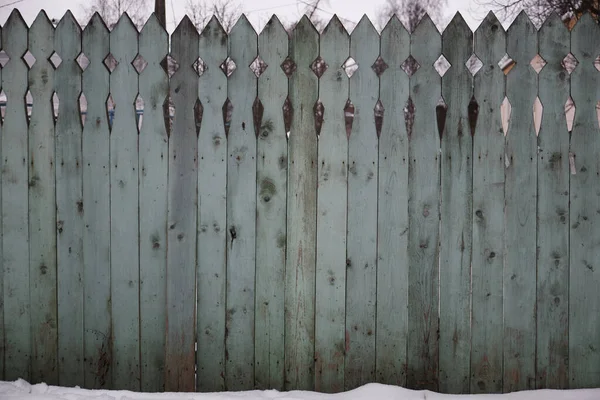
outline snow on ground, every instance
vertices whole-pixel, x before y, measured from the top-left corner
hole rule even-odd
[[[436,393],[428,391],[414,391],[395,386],[378,384],[368,384],[351,391],[335,394],[322,394],[314,392],[299,391],[279,392],[274,390],[237,392],[211,393],[142,393],[127,391],[91,390],[53,386],[49,386],[43,383],[32,385],[20,379],[13,382],[0,381],[0,400],[468,400],[588,400],[600,400],[600,389],[522,391],[508,394],[464,395],[449,395]]]

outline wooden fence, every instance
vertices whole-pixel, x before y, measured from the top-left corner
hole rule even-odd
[[[262,388],[343,391],[371,381],[450,392],[504,392],[532,388],[600,387],[600,143],[597,104],[600,99],[600,28],[587,14],[569,32],[555,14],[538,31],[522,13],[506,32],[492,13],[473,34],[458,13],[441,35],[427,16],[410,35],[395,17],[379,35],[365,17],[349,35],[336,17],[320,35],[304,17],[289,35],[275,17],[258,36],[243,16],[228,36],[214,18],[200,34],[186,16],[170,38],[153,15],[139,34],[126,16],[110,32],[97,15],[82,30],[69,12],[55,28],[42,11],[29,29],[16,10],[1,29],[1,87],[6,99],[1,130],[0,378],[93,388],[123,388],[148,391],[211,391]]]

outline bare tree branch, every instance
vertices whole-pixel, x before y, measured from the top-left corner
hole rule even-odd
[[[441,20],[443,8],[446,4],[447,0],[386,0],[384,7],[378,11],[377,22],[381,30],[384,27],[392,16],[396,15],[411,33],[415,29],[421,19],[426,13],[436,22]]]
[[[525,10],[535,25],[539,27],[553,11],[557,13],[563,20],[567,26],[571,27],[578,18],[584,13],[589,12],[597,19],[600,12],[600,0],[474,0],[478,4],[484,6],[496,12],[501,20],[508,19],[513,19],[521,10]]]
[[[105,22],[108,27],[112,29],[123,13],[127,13],[138,29],[142,27],[152,11],[148,4],[148,0],[92,0],[89,6],[84,7],[85,21],[87,21],[92,17],[94,13],[98,12]]]
[[[186,11],[188,16],[199,31],[203,29],[212,17],[214,15],[219,21],[226,32],[230,32],[242,12],[239,4],[234,0],[214,0],[210,3],[200,0],[188,0],[186,6]]]

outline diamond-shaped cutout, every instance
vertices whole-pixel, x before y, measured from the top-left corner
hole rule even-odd
[[[535,70],[538,75],[547,63],[539,54],[536,54],[536,56],[532,59],[530,63],[531,67]]]
[[[572,98],[570,97],[566,100],[565,107],[565,114],[567,127],[569,132],[572,132],[574,120],[576,112],[576,107],[574,102]]]
[[[3,123],[5,118],[7,103],[7,98],[6,94],[3,89],[1,90],[0,91],[0,115]]]
[[[579,62],[572,53],[568,53],[562,61],[561,64],[563,68],[567,71],[569,75],[574,71],[577,66],[578,66]]]
[[[328,66],[325,61],[321,56],[318,56],[313,62],[310,67],[313,72],[319,78],[323,75],[326,70],[327,70]]]
[[[34,64],[35,64],[36,60],[32,53],[28,50],[27,50],[25,54],[22,57],[23,60],[27,65],[30,70]]]
[[[139,53],[132,62],[133,67],[134,67],[138,74],[141,74],[148,64],[148,63]]]
[[[234,61],[228,56],[223,62],[220,66],[220,68],[227,77],[230,77],[236,69],[237,67]]]
[[[198,57],[198,59],[194,62],[193,67],[199,77],[203,75],[208,69],[208,65],[204,62],[202,58]]]
[[[116,104],[113,99],[111,94],[109,94],[109,95],[106,102],[107,116],[108,118],[109,128],[112,129],[114,119],[115,115],[115,110]]]
[[[451,66],[450,62],[446,59],[444,55],[442,54],[434,63],[434,67],[440,76],[441,77],[443,77],[448,70],[449,70]]]
[[[54,92],[52,96],[53,113],[54,119],[56,122],[59,116],[60,101],[58,96],[56,92]]]
[[[200,99],[197,99],[195,104],[194,107],[194,115],[196,130],[197,136],[199,133],[201,128],[204,109]]]
[[[249,68],[253,71],[257,78],[259,78],[264,72],[268,67],[268,66],[264,60],[263,61],[259,54],[250,65]]]
[[[111,73],[112,73],[119,63],[117,61],[111,53],[109,53],[104,60],[104,64],[109,71]]]
[[[84,126],[86,121],[87,109],[87,100],[83,92],[82,92],[78,100],[80,115],[82,126]]]
[[[385,71],[389,66],[385,62],[381,56],[378,56],[378,57],[371,67],[378,77],[380,77]]]
[[[498,63],[498,65],[506,76],[508,74],[516,64],[516,62],[507,54],[506,53]]]
[[[294,73],[296,69],[296,65],[294,61],[288,56],[282,63],[280,66],[288,78]]]
[[[355,113],[355,107],[351,101],[352,100],[348,99],[344,108],[345,124],[345,126],[348,139],[349,138],[351,134]]]
[[[320,136],[322,125],[324,120],[324,116],[325,110],[324,106],[320,99],[318,99],[313,108],[315,124],[315,128],[317,136],[318,137]]]
[[[420,65],[412,55],[408,55],[410,56],[401,64],[401,67],[404,71],[409,77],[413,75],[420,67]]]
[[[3,50],[1,50],[0,53],[0,67],[4,68],[7,63],[9,62],[10,58],[7,53]]]
[[[505,97],[501,105],[501,119],[503,131],[505,136],[508,134],[508,130],[510,118],[512,110],[512,106],[509,101],[507,97]]]
[[[540,100],[539,97],[536,97],[533,107],[533,116],[534,126],[536,134],[536,136],[539,136],[543,114],[543,105]]]
[[[179,68],[179,64],[169,53],[161,62],[161,66],[166,73],[168,74],[169,78],[170,78],[176,73]]]
[[[383,120],[385,109],[380,99],[379,99],[376,104],[374,108],[374,116],[377,136],[380,137],[383,123]]]
[[[289,97],[287,97],[282,107],[283,117],[285,130],[286,132],[286,136],[289,138],[292,119],[292,105],[290,100]]]
[[[357,71],[359,67],[356,61],[351,57],[349,57],[342,65],[342,67],[346,73],[349,79],[350,78],[351,78],[353,74]]]
[[[136,112],[136,118],[137,122],[138,132],[142,131],[141,130],[143,119],[144,105],[144,101],[141,95],[138,93],[134,103]]]
[[[30,91],[31,90],[27,90],[25,97],[26,111],[27,116],[28,120],[29,121],[31,117],[33,105],[33,97]]]
[[[223,120],[225,131],[225,135],[228,136],[231,124],[232,115],[233,111],[233,106],[229,98],[227,98],[222,108],[223,116]]]
[[[86,55],[83,52],[79,54],[79,55],[76,59],[77,64],[78,64],[82,71],[82,72],[86,70],[90,63],[90,61]]]
[[[483,66],[483,62],[479,59],[475,53],[474,52],[466,62],[465,65],[472,75],[475,76]]]
[[[593,64],[595,68],[599,71],[600,71],[600,55],[598,55],[594,61]]]
[[[49,61],[56,70],[60,65],[62,62],[62,60],[59,55],[55,52],[54,51],[50,57],[49,56]]]

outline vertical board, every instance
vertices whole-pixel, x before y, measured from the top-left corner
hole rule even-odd
[[[166,296],[165,287],[167,239],[167,186],[168,164],[168,139],[163,111],[163,106],[168,95],[168,75],[160,64],[168,52],[168,35],[154,13],[146,23],[139,36],[139,55],[148,63],[139,76],[139,94],[144,102],[144,112],[139,135],[139,166],[138,170],[139,188],[139,242],[140,274],[140,359],[141,391],[158,392],[164,391],[165,334],[167,317],[165,304]]]
[[[318,98],[318,79],[310,68],[310,63],[319,56],[319,35],[307,16],[303,16],[291,34],[289,56],[297,66],[289,80],[289,95],[292,111],[291,129],[288,144],[288,166],[287,237],[285,287],[285,389],[314,390],[315,273],[317,178],[317,139],[313,109]]]
[[[2,238],[4,278],[4,321],[9,323],[4,328],[5,339],[4,343],[6,368],[5,375],[6,380],[24,379],[29,380],[31,376],[31,323],[28,212],[28,123],[25,111],[25,96],[28,84],[28,67],[21,57],[26,52],[28,45],[27,41],[28,37],[27,26],[18,11],[14,10],[4,26],[2,47],[11,60],[3,67],[2,87],[7,97],[7,103],[2,135],[2,178],[1,176],[3,234]]]
[[[4,319],[4,268],[3,247],[0,243],[0,325],[2,329],[0,329],[0,379],[5,380],[5,356],[5,330],[7,325]],[[2,190],[0,186],[0,242],[3,237]],[[3,130],[0,124],[0,161],[2,158],[2,142]],[[0,43],[2,43],[2,30],[0,27]],[[0,68],[0,81],[2,78],[2,72]],[[2,179],[0,174],[0,180]]]
[[[195,367],[195,303],[194,299],[196,263],[197,195],[198,176],[197,171],[197,156],[198,146],[196,125],[194,115],[194,105],[198,97],[197,75],[193,68],[193,63],[197,60],[199,47],[198,32],[186,15],[172,34],[171,55],[178,62],[179,67],[172,77],[170,83],[171,94],[175,111],[172,130],[169,139],[168,218],[167,251],[166,308],[168,316],[166,330],[165,391],[194,391],[195,387],[194,371]]]
[[[481,61],[483,65],[474,78],[474,96],[479,106],[478,120],[473,139],[473,247],[472,261],[471,374],[471,393],[493,393],[502,391],[502,288],[504,240],[504,140],[500,112],[500,106],[504,97],[504,74],[497,64],[506,52],[505,30],[491,11],[486,17],[474,34],[474,43],[475,53]]]
[[[574,166],[571,172],[570,187],[570,223],[569,330],[569,372],[570,388],[600,387],[600,351],[598,341],[598,332],[600,332],[600,321],[597,317],[600,312],[600,269],[596,264],[600,250],[600,209],[598,196],[600,192],[600,165],[598,161],[600,146],[598,121],[595,108],[600,97],[600,78],[593,62],[600,52],[600,34],[597,23],[586,13],[577,23],[571,32],[571,52],[579,62],[571,76],[571,95],[576,106],[576,110],[571,137],[571,151],[574,156]]]
[[[219,67],[227,56],[227,35],[214,16],[201,33],[199,44],[200,56],[207,67],[199,80],[199,98],[203,108],[202,119],[198,140],[198,223],[197,250],[198,254],[197,287],[197,390],[205,392],[225,390],[225,329],[226,307],[226,249],[227,241],[226,208],[227,198],[226,194],[227,148],[222,108],[227,98],[227,77]]]
[[[539,97],[544,107],[538,142],[537,180],[537,276],[536,329],[537,341],[536,354],[537,388],[549,388],[564,389],[568,388],[568,326],[569,232],[568,221],[569,199],[569,133],[567,129],[564,107],[569,96],[570,82],[568,74],[561,65],[563,59],[569,52],[569,33],[557,14],[551,14],[539,31],[539,54],[547,63],[539,75]]]
[[[83,235],[84,287],[85,298],[84,305],[84,350],[85,358],[84,371],[85,387],[97,389],[104,388],[112,388],[112,346],[110,252],[110,142],[106,103],[109,93],[109,72],[103,62],[109,51],[109,31],[99,14],[95,14],[86,26],[82,34],[82,51],[89,60],[89,64],[82,74],[82,90],[86,100],[86,112],[82,138],[84,227]]]
[[[139,298],[139,274],[138,187],[138,135],[134,105],[138,90],[138,75],[132,63],[138,51],[138,31],[125,13],[110,32],[110,51],[117,64],[110,77],[110,91],[115,104],[115,112],[110,137],[110,161],[111,247],[111,289],[112,315],[112,376],[114,389],[124,389],[136,391],[140,389]]]
[[[354,119],[348,145],[348,194],[346,292],[346,330],[347,336],[345,364],[345,390],[350,390],[375,381],[375,357],[377,282],[377,225],[378,165],[378,138],[373,116],[373,110],[379,98],[379,78],[371,67],[379,55],[379,35],[368,18],[364,15],[350,36],[350,55],[359,67],[351,77],[349,96],[355,108]]]
[[[440,140],[435,117],[436,106],[441,94],[441,79],[433,64],[441,53],[441,37],[431,19],[426,14],[411,35],[411,54],[421,67],[410,78],[410,94],[415,110],[407,112],[412,123],[412,132],[408,131],[409,141],[409,201],[408,262],[409,266],[408,311],[409,330],[408,335],[408,367],[407,386],[411,388],[437,390],[439,384],[438,373],[438,350],[439,261],[438,244],[439,238],[440,162],[439,158]]]
[[[409,78],[400,66],[410,54],[410,36],[397,16],[393,16],[382,32],[380,56],[388,67],[380,77],[380,100],[387,113],[381,115],[383,122],[379,138],[378,195],[377,287],[376,330],[376,381],[381,383],[405,386],[406,380],[408,325],[408,148],[408,139],[402,111],[409,96]]]
[[[256,136],[253,127],[253,103],[257,95],[257,85],[256,76],[249,67],[257,55],[257,35],[249,21],[242,15],[229,34],[229,57],[236,63],[237,68],[229,78],[227,86],[228,99],[234,105],[227,140],[227,228],[228,232],[227,257],[227,278],[226,301],[227,306],[225,343],[226,349],[226,390],[247,390],[254,387],[254,310],[255,268],[256,200]]]
[[[258,40],[258,48],[261,59],[267,64],[267,68],[258,80],[258,96],[264,108],[264,114],[258,131],[257,152],[257,189],[256,243],[255,350],[255,384],[256,388],[283,390],[284,386],[284,308],[286,233],[287,140],[282,109],[288,93],[288,80],[280,65],[288,53],[288,36],[283,26],[276,17],[272,17],[261,33]]]
[[[504,377],[503,387],[505,392],[535,388],[535,351],[536,251],[537,144],[537,140],[533,122],[533,108],[537,92],[537,76],[530,64],[537,52],[537,31],[525,12],[521,12],[507,31],[507,53],[516,63],[507,76],[506,85],[506,95],[513,108],[506,135],[505,202],[505,247],[503,293],[504,325],[503,363]]]
[[[55,36],[55,49],[62,61],[55,72],[55,90],[59,100],[58,117],[55,127],[56,176],[57,248],[58,308],[59,384],[63,386],[84,385],[84,325],[84,285],[83,242],[84,222],[83,217],[84,209],[82,187],[83,176],[82,167],[82,127],[78,100],[81,93],[81,69],[75,60],[81,51],[81,28],[71,13],[67,12],[56,27]]]
[[[29,32],[29,50],[36,60],[29,72],[29,87],[33,100],[33,106],[29,128],[29,241],[30,304],[35,305],[31,309],[31,330],[32,350],[31,381],[58,385],[57,312],[56,250],[56,220],[54,156],[54,123],[52,99],[54,88],[54,69],[48,60],[53,53],[54,45],[54,27],[43,10],[34,21]]]
[[[469,127],[469,105],[471,98],[472,76],[465,64],[473,52],[472,44],[473,34],[461,15],[457,13],[443,33],[442,41],[443,53],[451,66],[442,79],[442,95],[447,105],[447,111],[441,145],[441,211],[440,248],[440,353],[439,357],[440,391],[444,393],[470,393],[470,347],[471,341],[470,318],[471,264],[472,238],[472,186],[473,182],[472,155],[472,133]]]
[[[338,392],[344,390],[345,314],[346,236],[347,210],[347,179],[348,141],[344,121],[344,105],[348,98],[349,82],[342,65],[349,56],[349,36],[338,18],[334,15],[320,36],[320,56],[328,66],[319,81],[319,99],[322,103],[324,110],[323,122],[318,142],[317,227],[316,258],[315,338],[315,390],[321,392]]]

